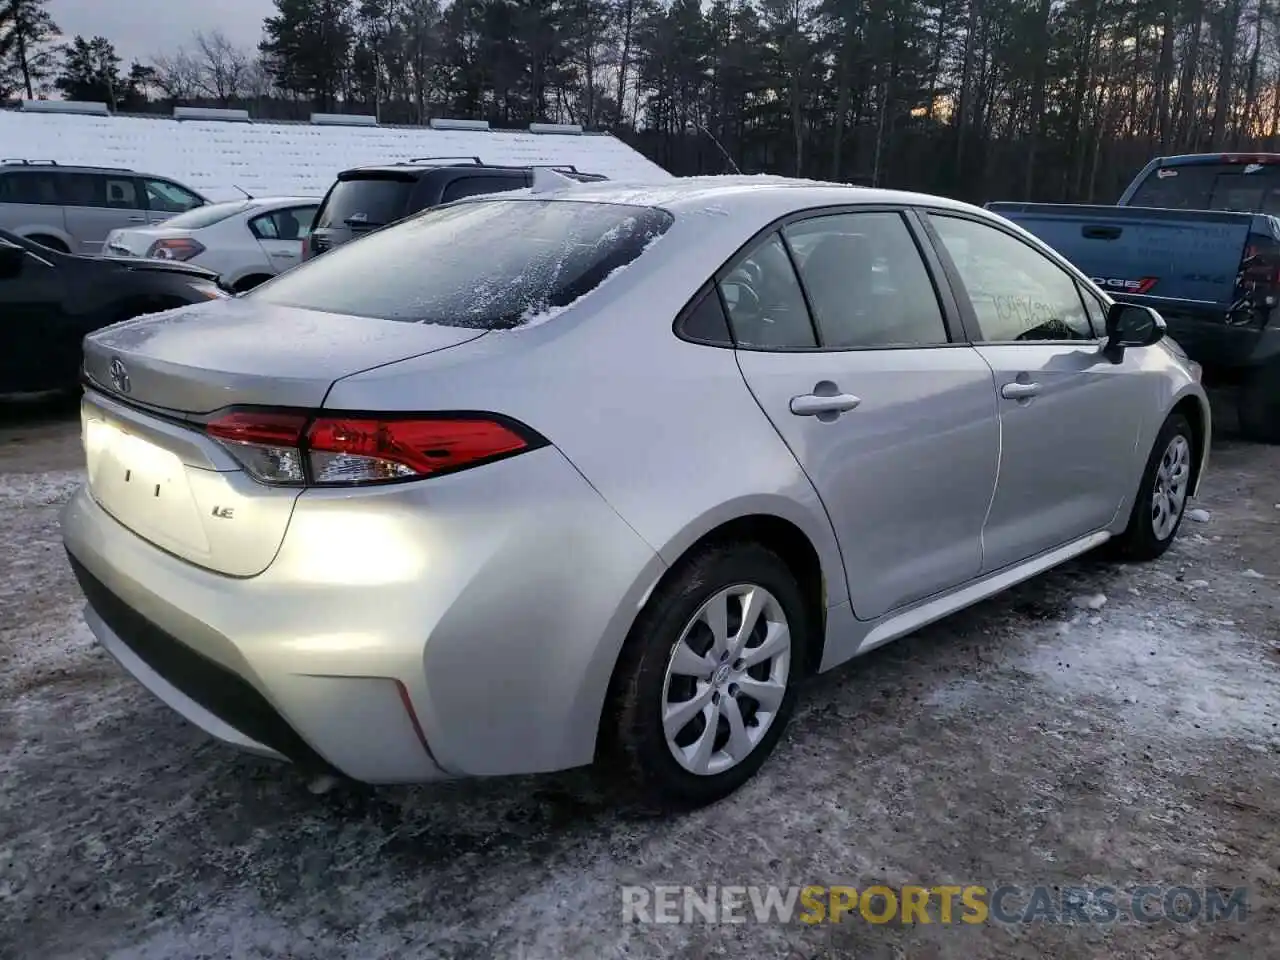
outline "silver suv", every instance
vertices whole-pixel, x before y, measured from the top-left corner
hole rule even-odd
[[[0,228],[58,251],[94,255],[102,253],[105,238],[112,230],[161,222],[209,201],[200,194],[169,179],[126,169],[60,165],[52,161],[0,160]]]

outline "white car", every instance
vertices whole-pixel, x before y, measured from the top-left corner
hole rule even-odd
[[[105,238],[104,253],[108,256],[139,257],[189,262],[217,272],[224,286],[237,292],[248,290],[301,262],[303,241],[309,234],[319,202],[317,198],[281,197],[248,199],[203,205],[155,225],[114,230]]]

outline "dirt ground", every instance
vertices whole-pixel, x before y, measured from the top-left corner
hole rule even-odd
[[[58,539],[57,512],[81,480],[74,420],[23,410],[0,427],[0,958],[298,958],[826,958],[960,960],[979,958],[1259,958],[1280,956],[1275,900],[1280,864],[1280,451],[1220,436],[1196,516],[1161,562],[1122,568],[1091,559],[1071,564],[811,682],[787,736],[756,782],[718,806],[683,818],[639,821],[603,803],[584,774],[406,789],[336,788],[317,796],[292,769],[239,755],[172,715],[98,650],[80,619],[80,600]],[[622,924],[622,884],[979,885],[1248,887],[1247,918],[1208,922],[874,925],[855,915],[838,926],[765,923]]]

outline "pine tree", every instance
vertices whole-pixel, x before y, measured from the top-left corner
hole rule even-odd
[[[100,36],[88,40],[78,34],[65,49],[62,69],[54,84],[68,100],[105,102],[116,110],[120,98],[127,93],[128,84],[120,76],[121,60],[110,41]]]
[[[0,0],[0,83],[6,94],[15,86],[25,91],[27,100],[34,99],[54,74],[56,67],[56,51],[52,44],[59,31],[46,8],[47,0]]]

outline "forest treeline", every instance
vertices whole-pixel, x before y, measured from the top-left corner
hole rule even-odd
[[[162,110],[178,102],[250,107],[259,118],[305,118],[312,110],[376,113],[384,123],[418,123],[437,116],[488,119],[496,126],[521,126],[533,121],[570,122],[613,131],[675,173],[767,172],[934,191],[973,200],[1014,199],[1112,202],[1136,169],[1154,154],[1182,152],[1280,149],[1280,3],[1268,0],[684,0],[276,0],[257,50],[239,49],[218,32],[197,34],[187,46],[123,67],[109,38],[60,37],[41,0],[0,0],[0,94],[22,97],[57,88],[67,98],[107,100],[121,110]]]

